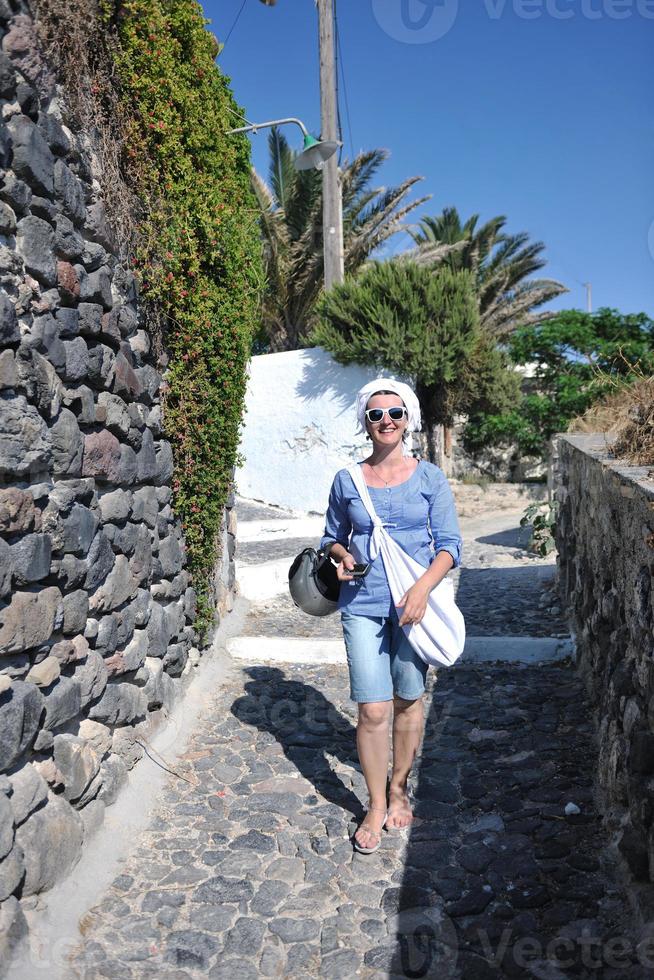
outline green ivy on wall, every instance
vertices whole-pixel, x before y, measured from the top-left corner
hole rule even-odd
[[[190,570],[198,597],[198,631],[205,633],[213,618],[212,575],[216,560],[216,546],[236,460],[251,339],[260,318],[262,268],[256,204],[251,195],[249,145],[246,137],[225,135],[227,130],[239,125],[240,114],[225,77],[213,61],[219,48],[196,0],[130,0],[111,10],[104,8],[117,42],[110,46],[118,81],[119,103],[125,110],[124,167],[142,202],[134,264],[151,323],[163,325],[162,342],[169,359],[164,387],[164,426],[175,452],[174,509],[183,522]]]

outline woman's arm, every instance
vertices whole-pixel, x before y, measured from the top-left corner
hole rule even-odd
[[[437,554],[443,550],[447,551],[452,557],[453,562],[451,567],[460,566],[462,553],[462,541],[453,493],[449,483],[442,471],[434,467],[435,475],[434,496],[430,499],[429,516],[429,522]]]
[[[456,511],[454,498],[450,485],[441,470],[433,466],[433,494],[430,498],[429,515],[429,523],[435,545],[436,554],[428,569],[405,594],[397,605],[403,611],[399,621],[401,625],[420,622],[426,611],[429,594],[443,579],[451,568],[460,565],[462,541]]]
[[[348,581],[353,577],[347,574],[347,570],[351,570],[355,563],[354,557],[348,552],[347,547],[352,529],[347,508],[347,501],[343,493],[340,477],[338,473],[333,482],[330,492],[327,512],[325,519],[325,531],[319,547],[324,548],[330,545],[329,552],[330,556],[339,563],[337,569],[337,578],[342,581]]]
[[[335,543],[330,550],[330,556],[339,563],[337,567],[337,578],[341,581],[349,581],[353,577],[347,573],[353,569],[355,562],[354,558],[340,543]]]
[[[430,592],[440,583],[447,573],[454,565],[453,557],[447,550],[441,550],[436,556],[426,571],[404,595],[396,606],[403,609],[399,622],[400,626],[420,622],[425,614]]]

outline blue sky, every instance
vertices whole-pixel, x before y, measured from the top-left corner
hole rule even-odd
[[[385,147],[391,154],[380,176],[380,184],[397,184],[410,175],[424,176],[415,193],[433,196],[415,215],[439,213],[444,206],[455,205],[464,218],[479,212],[480,222],[504,213],[508,232],[528,231],[532,239],[545,242],[548,264],[541,274],[562,281],[571,291],[549,306],[553,308],[586,307],[586,292],[580,282],[592,282],[593,307],[612,306],[626,313],[644,311],[654,318],[654,60],[651,55],[654,32],[654,0],[455,0],[337,0],[338,21],[349,113],[349,126],[341,87],[344,152],[349,157],[363,148]],[[234,27],[218,60],[248,118],[255,121],[290,115],[300,116],[316,134],[320,130],[316,9],[313,0],[279,0],[273,8],[254,0],[205,0],[203,8],[221,42]],[[267,136],[264,130],[252,139],[254,166],[267,173]],[[286,136],[299,146],[299,131],[288,127]],[[394,250],[408,246],[408,236],[396,237]]]

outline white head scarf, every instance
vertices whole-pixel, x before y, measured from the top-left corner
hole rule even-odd
[[[389,378],[378,378],[365,384],[358,392],[356,398],[356,411],[360,432],[366,433],[365,412],[370,397],[376,392],[383,390],[391,391],[399,396],[405,404],[408,414],[407,432],[419,431],[421,427],[421,418],[419,402],[414,392],[409,385]]]

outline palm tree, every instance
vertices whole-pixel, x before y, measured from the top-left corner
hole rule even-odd
[[[322,226],[322,175],[316,170],[297,171],[294,166],[295,153],[278,130],[272,129],[269,137],[270,159],[269,177],[267,183],[253,170],[253,184],[260,208],[260,221],[267,278],[263,314],[264,338],[270,351],[293,350],[303,345],[313,323],[315,307],[324,285]],[[371,188],[371,182],[388,155],[386,150],[376,149],[359,154],[351,163],[346,161],[341,171],[345,273],[351,273],[357,270],[381,244],[402,228],[405,216],[427,200],[429,195],[407,203],[408,191],[422,178],[413,176],[394,188]]]
[[[562,284],[550,279],[527,279],[547,263],[542,255],[545,245],[541,242],[529,242],[528,232],[511,235],[502,232],[507,219],[498,215],[477,229],[478,215],[473,215],[463,224],[456,208],[447,206],[439,216],[421,218],[419,230],[410,232],[417,246],[410,257],[427,264],[445,262],[452,270],[468,269],[473,273],[477,286],[481,327],[491,336],[499,339],[520,326],[537,323],[553,316],[551,312],[533,312],[535,308],[568,290]],[[434,246],[451,246],[444,257],[434,257]]]

